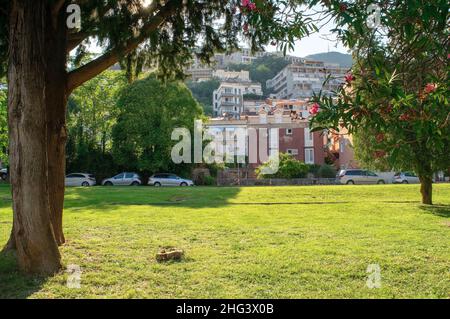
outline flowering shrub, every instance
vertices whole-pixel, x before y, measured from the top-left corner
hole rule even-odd
[[[336,0],[326,1],[330,10],[336,16],[338,36],[353,50],[356,60],[352,69],[345,77],[345,83],[334,97],[323,96],[321,92],[314,97],[313,101],[319,105],[312,110],[311,124],[314,130],[330,129],[339,132],[343,129],[351,134],[368,136],[366,143],[359,143],[355,151],[370,154],[373,162],[380,163],[388,163],[390,169],[416,172],[421,182],[422,203],[432,204],[432,175],[438,170],[450,170],[450,142],[449,63],[448,59],[449,41],[447,25],[448,2],[443,0],[428,2],[413,0],[397,5],[386,4],[382,11],[382,30],[373,30],[365,23],[366,11],[356,5],[348,6]],[[408,10],[412,7],[421,8],[420,12]],[[368,167],[372,163],[365,162]]]

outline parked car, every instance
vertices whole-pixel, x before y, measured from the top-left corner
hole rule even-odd
[[[395,184],[415,184],[420,183],[420,180],[419,179],[414,173],[410,172],[399,172],[394,175],[393,182]]]
[[[123,172],[113,177],[106,179],[102,180],[102,185],[107,186],[138,186],[142,184],[140,177],[138,174],[129,172]]]
[[[383,178],[379,176],[375,173],[371,171],[359,169],[348,169],[346,170],[342,170],[338,173],[337,178],[339,183],[344,184],[380,184],[384,184],[387,182]]]
[[[73,174],[68,174],[65,179],[65,186],[68,187],[75,186],[77,187],[81,186],[85,187],[94,186],[96,185],[96,181],[94,175],[90,174],[82,173],[71,173]]]
[[[0,171],[0,177],[4,182],[7,179],[8,175],[8,169],[6,168],[2,168]]]
[[[152,186],[158,187],[165,186],[194,186],[194,182],[193,181],[188,179],[184,179],[176,175],[167,173],[164,173],[160,174],[156,174],[150,177],[148,184]]]

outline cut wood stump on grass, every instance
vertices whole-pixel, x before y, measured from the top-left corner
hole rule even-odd
[[[163,262],[172,260],[176,261],[180,261],[184,256],[184,252],[183,250],[172,247],[165,247],[160,249],[160,250],[156,255],[156,260],[159,262]]]

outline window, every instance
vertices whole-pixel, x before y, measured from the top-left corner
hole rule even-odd
[[[134,177],[134,173],[126,173],[125,176],[126,179],[132,179]]]
[[[368,170],[367,175],[373,177],[377,177],[378,175],[373,172],[369,171]]]
[[[309,128],[305,128],[304,131],[305,146],[308,147],[312,147],[314,145],[313,134],[310,130]]]
[[[298,149],[287,149],[287,154],[292,155],[298,155]]]
[[[308,149],[305,149],[305,163],[308,164],[314,164],[314,149],[310,148],[306,148]]]
[[[287,130],[286,128],[286,135],[292,135],[293,133],[292,129],[288,128]]]
[[[123,179],[124,175],[123,173],[121,174],[119,174],[114,177],[114,179]]]

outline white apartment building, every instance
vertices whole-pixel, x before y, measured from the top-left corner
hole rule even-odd
[[[243,48],[239,50],[231,53],[218,53],[213,56],[211,65],[205,65],[198,59],[196,55],[193,56],[193,61],[189,67],[185,71],[186,74],[193,82],[211,80],[214,76],[215,70],[225,69],[232,64],[250,64],[258,58],[271,54],[263,51],[255,52],[257,53],[252,54],[250,49],[246,48]]]
[[[324,95],[332,95],[332,92],[338,90],[340,86],[344,83],[344,78],[347,70],[336,64],[331,64],[318,61],[311,61],[303,59],[301,62],[288,65],[272,79],[267,81],[267,87],[272,89],[278,99],[298,99],[311,97],[313,93],[317,93],[322,89]],[[330,79],[324,87],[322,87],[324,82],[328,75],[331,75]]]
[[[242,70],[240,71],[231,71],[220,69],[213,71],[213,77],[222,81],[233,80],[239,81],[250,82],[250,78],[249,71]]]
[[[221,83],[218,89],[213,92],[213,104],[214,112],[215,116],[222,116],[227,115],[235,118],[239,118],[240,114],[244,111],[243,105],[244,95],[249,94],[262,95],[262,89],[260,83],[255,83],[248,81],[228,80]]]

